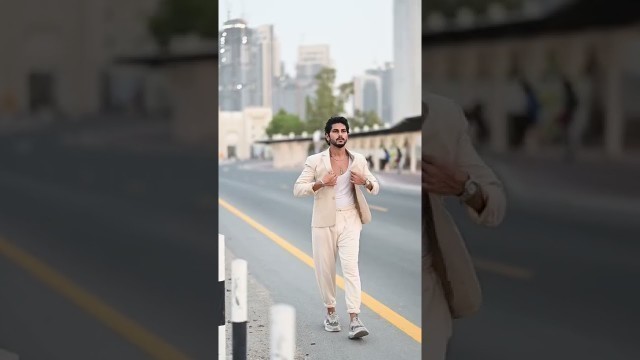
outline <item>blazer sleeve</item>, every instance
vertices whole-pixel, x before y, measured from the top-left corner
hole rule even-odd
[[[460,167],[469,174],[471,179],[478,183],[485,198],[485,207],[481,213],[477,213],[473,208],[465,204],[468,213],[470,217],[475,223],[490,226],[496,226],[500,224],[505,216],[506,208],[506,197],[503,185],[492,170],[488,167],[480,157],[473,145],[469,135],[468,123],[461,108],[458,107],[458,116],[461,120],[461,125],[457,145],[457,161]]]
[[[293,193],[295,197],[302,197],[306,196],[315,195],[321,188],[314,192],[313,190],[313,186],[316,181],[315,170],[315,162],[311,156],[306,159],[303,170],[294,184]]]

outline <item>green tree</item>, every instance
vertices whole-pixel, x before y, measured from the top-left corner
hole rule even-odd
[[[371,127],[375,125],[382,125],[382,121],[379,116],[375,111],[367,111],[366,113],[365,111],[363,115],[364,119],[364,125]]]
[[[353,118],[349,121],[352,127],[358,127],[369,126],[370,128],[377,124],[378,125],[382,125],[382,121],[378,115],[375,111],[367,111],[363,112],[357,109],[355,109]]]
[[[343,102],[344,105],[346,102],[350,97],[354,95],[354,83],[352,82],[342,83],[338,88],[339,90],[339,96],[340,98]]]
[[[272,119],[266,129],[266,134],[270,136],[277,134],[288,134],[292,132],[296,134],[300,134],[303,130],[304,125],[300,118],[296,115],[287,113],[284,109],[280,109]]]
[[[218,35],[217,23],[218,13],[218,1],[204,0],[161,0],[155,12],[148,21],[148,29],[158,45],[163,51],[167,51],[170,41],[173,36],[179,35],[196,34],[209,39],[217,39]]]
[[[344,100],[334,94],[334,90],[336,77],[336,73],[335,69],[329,68],[322,68],[315,77],[317,86],[314,99],[306,98],[306,130],[311,132],[323,128],[326,120],[333,116],[343,113],[344,109]]]

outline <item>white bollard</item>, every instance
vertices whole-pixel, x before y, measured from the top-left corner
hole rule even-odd
[[[233,360],[246,360],[247,356],[247,319],[248,315],[247,302],[247,262],[241,259],[237,259],[232,262],[232,316],[232,346]]]
[[[276,304],[271,307],[270,316],[270,330],[271,334],[270,339],[270,360],[294,360],[294,356],[296,347],[295,310],[293,306],[285,304]]]
[[[220,307],[217,311],[218,317],[218,360],[226,360],[226,335],[225,302],[225,243],[224,235],[219,234],[218,241],[218,279],[217,288],[218,298],[220,302]]]

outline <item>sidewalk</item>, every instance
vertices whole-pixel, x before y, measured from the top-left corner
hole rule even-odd
[[[387,187],[421,193],[421,172],[413,173],[406,172],[399,175],[397,172],[389,172],[379,171],[377,172],[373,172],[373,174],[378,180],[382,188]]]
[[[558,149],[535,155],[515,153],[505,154],[481,154],[482,158],[496,173],[503,183],[510,202],[514,201],[529,204],[541,205],[559,212],[567,212],[587,210],[597,218],[599,214],[618,215],[621,221],[627,221],[640,215],[640,154],[630,154],[620,159],[610,160],[600,153],[586,152],[579,154],[573,162],[564,161],[562,150]],[[398,174],[394,172],[375,172],[382,186],[405,189],[420,192],[421,173],[413,174]]]
[[[270,312],[274,302],[268,290],[252,276],[250,270],[247,276],[247,297],[248,301],[247,334],[247,359],[258,360],[270,360]],[[233,339],[232,334],[233,324],[230,319],[232,314],[231,293],[232,282],[231,277],[232,273],[231,268],[232,261],[238,258],[228,249],[225,250],[225,295],[226,341],[226,360],[232,360]],[[300,350],[296,348],[295,360],[301,360],[306,359],[305,354],[302,354]],[[297,342],[299,342],[301,335],[298,330],[296,334]]]
[[[549,152],[544,154],[531,155],[521,154],[485,154],[481,156],[502,180],[510,198],[537,204],[542,204],[554,207],[559,211],[588,210],[595,213],[619,214],[628,218],[640,215],[640,157],[629,156],[618,160],[610,160],[598,153],[583,153],[571,162],[565,162],[560,153]]]
[[[381,186],[387,188],[391,188],[408,191],[416,192],[420,192],[421,188],[420,184],[421,180],[421,174],[419,173],[411,174],[407,172],[400,174],[396,172],[375,172],[374,170],[373,174],[378,180]],[[275,169],[270,160],[249,160],[237,162],[240,168],[246,170],[271,171],[278,171],[281,169]],[[301,171],[302,167],[298,168],[292,168],[282,169],[282,171]],[[225,165],[236,162],[235,161],[225,160],[218,163],[221,165]]]
[[[606,213],[610,215],[614,213],[622,215],[627,219],[640,215],[640,154],[636,157],[632,155],[619,160],[609,160],[599,154],[581,154],[575,161],[568,163],[563,160],[561,154],[547,153],[534,156],[523,154],[498,154],[484,153],[480,156],[496,173],[503,183],[508,194],[509,201],[547,206],[557,211],[587,210],[594,214]],[[421,173],[416,173],[374,172],[383,189],[390,188],[417,193],[421,192]],[[241,168],[265,171],[279,171],[273,168],[270,161],[250,161],[242,164]]]

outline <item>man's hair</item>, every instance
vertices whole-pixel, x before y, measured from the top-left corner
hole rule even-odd
[[[329,134],[334,124],[338,124],[339,123],[345,125],[347,133],[349,133],[349,126],[348,121],[345,117],[339,116],[336,116],[332,117],[326,122],[325,127],[325,135]],[[330,144],[330,143],[325,136],[325,140],[328,145]]]

